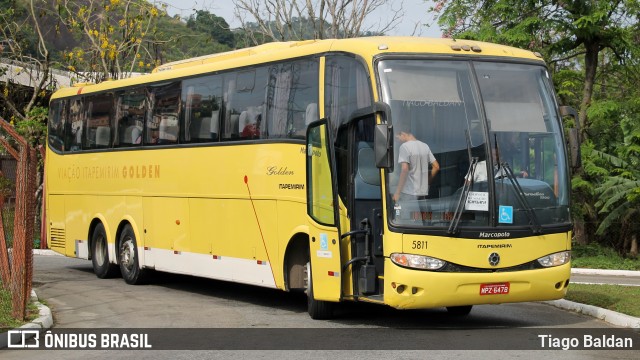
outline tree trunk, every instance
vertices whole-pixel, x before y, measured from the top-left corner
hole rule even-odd
[[[638,244],[637,235],[634,233],[631,237],[631,243],[629,253],[630,257],[635,258],[639,257],[638,256]]]
[[[585,81],[583,91],[583,96],[579,113],[579,123],[581,131],[581,142],[588,139],[588,131],[589,125],[587,121],[587,111],[591,103],[596,75],[597,70],[600,47],[599,43],[597,42],[585,42],[586,53],[585,56]]]
[[[574,238],[578,244],[583,245],[587,245],[588,243],[588,238],[585,229],[585,222],[581,219],[574,219],[574,227],[573,234]]]

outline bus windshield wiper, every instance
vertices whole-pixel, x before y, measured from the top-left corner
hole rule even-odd
[[[471,180],[465,180],[461,194],[455,210],[454,215],[451,222],[447,232],[449,235],[453,235],[457,233],[458,229],[459,222],[461,218],[464,205],[466,202],[471,185],[475,175],[476,168],[478,161],[478,157],[472,157],[471,152],[471,144],[469,132],[468,130],[465,130],[465,135],[467,143],[467,147],[468,157],[470,165],[467,174],[468,174],[467,179]]]
[[[455,210],[454,215],[447,232],[449,235],[453,235],[457,233],[458,229],[459,222],[461,218],[463,208],[468,196],[471,186],[478,161],[478,158],[474,157],[470,159],[470,165],[468,171],[469,176],[468,176],[471,180],[465,182],[458,202]]]
[[[505,170],[501,172],[509,179],[515,190],[516,196],[520,204],[525,210],[526,213],[529,218],[533,233],[537,235],[541,233],[541,226],[533,209],[528,202],[525,195],[523,190],[518,181],[516,180],[511,168],[507,162],[500,163],[500,168]]]

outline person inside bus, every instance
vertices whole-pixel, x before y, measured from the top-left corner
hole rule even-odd
[[[148,144],[156,144],[159,142],[160,136],[160,130],[157,128],[149,128],[149,140]]]
[[[255,118],[255,122],[249,123],[246,124],[240,134],[241,138],[248,139],[258,139],[260,136],[261,114],[257,114]]]
[[[140,128],[136,126],[136,122],[134,118],[126,115],[121,118],[120,119],[119,123],[121,127],[120,133],[122,134],[121,143],[127,145],[136,144],[140,144],[142,139],[142,132]]]
[[[134,119],[132,119],[131,122],[131,126],[129,127],[131,130],[131,139],[133,144],[141,144],[142,140],[142,130],[134,123],[136,123]]]
[[[401,143],[398,160],[401,170],[396,190],[392,198],[396,203],[401,200],[421,200],[427,198],[429,191],[429,184],[440,170],[439,164],[428,145],[423,142],[416,139],[407,127],[400,129],[396,136]],[[429,171],[429,165],[431,165],[431,171]]]
[[[475,169],[471,168],[465,177],[465,181],[468,183],[486,182],[488,179],[486,158],[482,160],[477,162]],[[491,149],[491,153],[494,165],[493,172],[494,179],[498,179],[506,177],[506,170],[499,164],[505,160],[500,158],[500,148],[492,145]],[[528,177],[528,173],[525,169],[518,172],[514,171],[514,173],[517,177],[526,178]]]

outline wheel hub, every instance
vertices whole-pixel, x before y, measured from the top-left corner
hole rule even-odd
[[[135,253],[133,248],[133,244],[131,240],[127,240],[122,244],[121,249],[120,258],[121,262],[126,269],[131,270],[132,267],[134,263],[134,259]]]

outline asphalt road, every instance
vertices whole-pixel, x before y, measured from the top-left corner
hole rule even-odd
[[[311,334],[314,341],[307,345],[294,346],[295,351],[262,350],[250,351],[133,351],[62,351],[2,350],[0,357],[4,359],[56,359],[117,358],[166,359],[183,358],[188,359],[233,357],[243,359],[268,358],[277,357],[283,359],[342,357],[371,358],[467,358],[490,357],[496,359],[539,359],[541,354],[565,359],[638,359],[638,350],[574,350],[570,351],[531,349],[531,338],[537,343],[539,337],[548,334],[554,337],[581,337],[587,333],[628,335],[640,343],[639,333],[624,329],[617,329],[597,319],[565,311],[546,304],[530,303],[476,306],[466,318],[451,318],[444,309],[400,311],[386,307],[351,303],[340,306],[335,319],[328,321],[314,321],[307,316],[305,295],[193,277],[156,273],[150,285],[136,286],[126,285],[122,279],[98,279],[93,273],[90,261],[53,256],[34,256],[34,289],[54,314],[54,331],[103,328],[120,329],[142,328],[149,329],[200,328],[204,335],[212,336],[210,329],[223,329],[218,335],[228,337],[223,344],[237,343],[239,350],[255,342],[264,349],[264,341],[273,341],[276,334],[284,337],[289,343],[306,340]],[[491,344],[497,344],[498,350],[492,350]],[[255,334],[266,334],[264,340]],[[155,348],[162,348],[162,344],[155,344]]]
[[[571,279],[571,283],[582,284],[611,284],[631,286],[640,286],[640,276],[623,276],[601,275],[592,275],[572,274]]]

